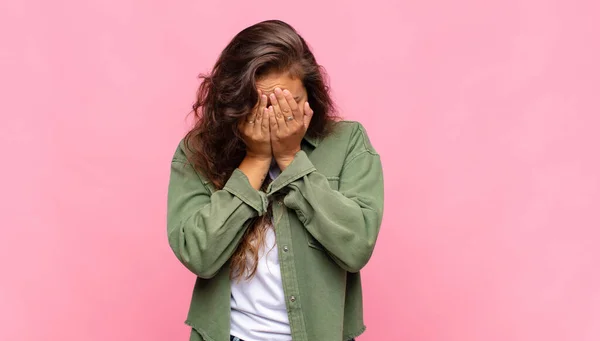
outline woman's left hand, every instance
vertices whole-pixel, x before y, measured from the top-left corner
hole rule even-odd
[[[288,90],[283,90],[276,88],[274,92],[270,97],[271,106],[269,107],[270,129],[272,151],[278,165],[282,171],[291,163],[294,158],[296,153],[300,151],[300,144],[309,126],[313,113],[308,102],[304,102],[301,106],[297,104],[292,95]]]

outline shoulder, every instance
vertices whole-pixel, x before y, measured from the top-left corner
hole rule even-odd
[[[203,184],[207,184],[211,182],[204,176],[191,162],[192,158],[190,156],[192,152],[188,146],[184,137],[178,144],[173,155],[171,163],[171,167],[172,171],[175,170],[179,174],[181,174],[186,177],[191,177],[195,179],[197,178],[201,180]]]
[[[190,152],[188,147],[186,145],[186,139],[184,138],[182,139],[181,139],[176,148],[172,159],[172,162],[176,162],[189,163],[189,157],[188,157]]]
[[[369,152],[375,154],[377,153],[371,143],[365,128],[360,122],[354,121],[347,121],[339,121],[334,124],[332,131],[332,137],[336,138],[340,142],[344,143],[349,153],[350,152]]]

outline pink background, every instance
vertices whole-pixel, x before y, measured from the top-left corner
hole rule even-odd
[[[319,61],[329,69],[335,96],[346,118],[363,122],[383,158],[386,175],[386,216],[375,255],[364,273],[367,331],[361,340],[490,341],[600,341],[600,119],[600,34],[598,1],[437,0],[417,1],[160,1],[124,0],[64,1],[5,0],[0,3],[1,155],[0,340],[98,341],[103,340],[187,340],[189,330],[183,325],[194,277],[177,262],[167,245],[165,226],[166,193],[171,154],[188,126],[185,117],[198,84],[196,74],[208,70],[229,39],[242,28],[266,18],[281,18],[293,24],[312,45]]]

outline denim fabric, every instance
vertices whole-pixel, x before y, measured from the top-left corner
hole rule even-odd
[[[268,187],[266,192],[254,190],[245,174],[237,168],[228,179],[223,189],[216,188],[200,169],[196,170],[189,158],[195,154],[187,148],[184,140],[173,156],[168,194],[168,238],[170,245],[178,259],[197,276],[186,323],[208,340],[226,340],[230,325],[231,302],[230,259],[253,218],[263,215],[272,207],[283,286],[286,290],[289,322],[293,327],[290,339],[297,341],[346,341],[348,336],[357,337],[365,330],[363,318],[362,290],[360,272],[371,256],[381,224],[384,197],[383,172],[379,156],[369,141],[365,129],[358,122],[339,122],[332,126],[333,132],[329,137],[304,140],[294,159]],[[324,309],[331,313],[323,314]]]

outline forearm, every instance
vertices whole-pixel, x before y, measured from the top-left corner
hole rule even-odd
[[[184,159],[172,161],[168,196],[167,227],[170,245],[178,259],[189,269],[198,276],[204,278],[210,278],[223,266],[235,250],[252,218],[266,213],[268,204],[265,194],[253,188],[247,176],[238,168],[234,171],[222,190],[212,191],[205,182]]]
[[[224,190],[214,192],[209,202],[188,217],[177,213],[176,209],[169,215],[168,234],[170,246],[179,260],[193,273],[202,278],[212,278],[228,260],[237,247],[251,218],[257,215],[256,211],[241,200]]]
[[[366,265],[373,251],[382,219],[382,184],[375,181],[368,183],[370,191],[365,186],[358,191],[344,194],[331,188],[326,177],[318,172],[314,172],[299,179],[288,185],[289,191],[284,200],[284,204],[295,212],[300,220],[308,231],[330,254],[341,267],[351,272],[357,272]]]
[[[367,263],[374,248],[381,222],[383,210],[383,176],[379,156],[368,151],[363,151],[355,156],[346,163],[340,176],[338,188],[334,189],[330,187],[328,178],[317,171],[304,152],[297,154],[294,161],[287,168],[272,184],[270,194],[285,188],[287,193],[284,199],[284,204],[296,213],[299,219],[314,238],[319,241],[341,267],[351,272],[357,272]]]

